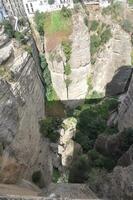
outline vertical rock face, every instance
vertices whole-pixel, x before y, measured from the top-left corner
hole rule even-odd
[[[84,99],[86,95],[88,89],[87,80],[88,75],[90,67],[90,39],[87,26],[85,25],[84,20],[84,15],[83,13],[79,13],[73,16],[73,32],[70,38],[71,38],[72,44],[72,53],[70,61],[70,63],[72,71],[70,75],[70,80],[72,80],[72,82],[69,87],[68,90],[68,99],[71,100],[72,98],[72,100],[76,99],[76,100],[80,99]]]
[[[39,67],[37,64],[37,56],[33,58],[26,52],[12,43],[12,47],[14,56],[7,62],[3,66],[8,72],[10,76],[7,80],[3,75],[0,80],[0,141],[3,148],[3,152],[1,153],[2,161],[1,159],[0,181],[3,182],[14,183],[20,178],[25,178],[31,180],[31,177],[34,171],[40,170],[42,172],[43,182],[47,184],[50,180],[51,173],[50,168],[50,155],[49,146],[47,141],[41,139],[41,136],[39,132],[39,120],[44,117],[44,92],[42,84],[38,74]]]
[[[123,99],[121,104],[119,108],[118,115],[118,126],[119,130],[123,130],[125,128],[129,128],[129,127],[133,128],[133,76],[132,76],[129,86],[128,90],[124,98]]]
[[[86,95],[88,87],[87,86],[87,78],[90,65],[90,46],[89,48],[90,39],[88,29],[84,22],[84,19],[85,13],[81,13],[84,11],[80,11],[79,13],[73,14],[72,19],[72,33],[69,38],[70,42],[71,40],[72,48],[70,60],[71,72],[69,76],[68,75],[70,82],[68,89],[67,89],[65,81],[66,77],[65,73],[64,72],[64,66],[66,63],[66,59],[64,54],[63,49],[61,44],[58,44],[55,49],[53,49],[50,53],[46,51],[46,56],[49,67],[51,74],[53,86],[58,96],[61,100],[77,100],[84,99]],[[53,55],[52,60],[51,59],[51,55]]]
[[[112,37],[108,43],[107,44],[103,51],[99,52],[99,54],[97,58],[97,60],[94,67],[94,80],[93,87],[94,85],[94,90],[98,92],[104,93],[105,91],[106,84],[110,82],[117,69],[122,66],[127,65],[131,65],[131,46],[130,35],[121,29],[119,25],[112,25],[111,29],[112,31]]]

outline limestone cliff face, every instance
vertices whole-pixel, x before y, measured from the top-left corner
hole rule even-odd
[[[94,71],[93,89],[98,92],[103,93],[105,93],[106,85],[106,84],[110,82],[114,75],[116,70],[120,67],[126,65],[131,65],[131,48],[130,35],[121,29],[119,25],[113,24],[111,25],[112,37],[110,40],[106,45],[103,50],[100,51],[97,58],[96,63],[95,62],[93,73]]]
[[[124,130],[122,129],[132,127],[133,129],[133,76],[132,76],[129,86],[127,93],[126,93],[124,98],[123,99],[119,108],[118,117],[118,124],[119,130]]]
[[[64,72],[64,66],[66,63],[66,59],[64,54],[63,49],[61,44],[58,44],[55,49],[54,49],[50,52],[49,53],[46,49],[46,56],[49,67],[51,74],[53,86],[58,96],[61,100],[75,100],[84,99],[86,95],[88,87],[87,86],[87,78],[90,66],[90,49],[89,45],[90,39],[88,29],[84,22],[84,19],[85,13],[82,11],[72,15],[72,33],[69,37],[70,42],[71,40],[72,50],[70,60],[71,72],[69,76],[70,83],[68,89],[67,89],[65,81],[66,76]],[[51,59],[51,55],[53,55],[52,60]]]
[[[49,182],[50,178],[50,164],[49,149],[47,141],[43,141],[39,132],[39,127],[38,120],[44,117],[44,92],[42,84],[38,74],[39,67],[37,64],[37,58],[38,57],[34,58],[21,48],[19,46],[15,41],[10,44],[5,43],[5,46],[1,48],[8,48],[8,45],[12,50],[13,56],[10,57],[10,59],[5,58],[4,64],[0,67],[4,72],[1,76],[0,81],[0,140],[1,146],[3,150],[1,153],[1,160],[0,181],[8,183],[15,183],[20,178],[25,178],[31,180],[32,173],[38,170],[42,171],[43,182],[45,183]]]

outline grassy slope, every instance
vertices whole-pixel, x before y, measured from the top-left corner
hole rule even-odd
[[[63,17],[61,11],[57,11],[53,12],[46,14],[45,19],[45,23],[44,27],[45,31],[45,35],[47,40],[47,42],[46,46],[48,51],[51,51],[53,49],[60,43],[64,40],[68,38],[71,33],[72,29],[72,23],[71,18],[67,18]]]

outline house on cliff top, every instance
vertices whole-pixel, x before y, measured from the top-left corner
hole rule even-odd
[[[62,9],[63,6],[71,9],[72,7],[73,9],[73,0],[23,0],[23,4],[25,9],[25,11],[28,17],[32,17],[36,11],[45,12],[49,12],[58,10]]]

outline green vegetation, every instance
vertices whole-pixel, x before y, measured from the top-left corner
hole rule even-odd
[[[41,70],[42,68],[43,78],[45,83],[46,91],[46,95],[47,101],[51,101],[58,100],[57,94],[56,93],[54,89],[53,89],[51,77],[50,72],[48,68],[48,65],[45,57],[44,54],[41,54],[40,56]]]
[[[108,157],[106,157],[99,153],[94,149],[93,149],[89,151],[88,154],[89,164],[91,168],[100,168],[104,169],[103,168],[109,171],[113,169],[115,167],[116,163],[117,162],[113,159]]]
[[[66,85],[67,89],[68,92],[68,88],[71,83],[71,81],[69,77],[68,77],[71,73],[71,67],[69,63],[70,57],[71,57],[72,49],[72,45],[71,41],[63,41],[62,43],[63,51],[65,55],[66,59],[66,64],[64,66],[64,74],[67,76],[65,80]]]
[[[16,39],[17,40],[22,44],[25,45],[27,42],[26,38],[25,40],[25,35],[23,33],[16,31],[14,34],[14,36]]]
[[[121,25],[123,29],[124,30],[129,33],[132,33],[133,31],[133,23],[127,19],[126,19],[122,21]]]
[[[53,168],[53,170],[52,181],[55,183],[57,183],[61,175],[58,169],[57,168]]]
[[[0,65],[0,77],[4,77],[5,80],[11,81],[11,75],[10,70],[8,70],[6,66]]]
[[[35,20],[37,30],[40,34],[41,35],[43,36],[44,34],[44,28],[45,16],[43,12],[40,13],[39,11],[36,11],[34,18],[34,22]]]
[[[122,141],[121,139],[122,142],[120,147],[121,151],[125,152],[126,151],[127,151],[129,147],[133,144],[133,129],[131,128],[127,128],[129,129],[125,129],[122,133]]]
[[[32,176],[32,181],[36,184],[38,184],[40,181],[42,176],[41,171],[35,171]]]
[[[123,8],[121,2],[118,2],[114,3],[109,6],[105,8],[103,8],[102,13],[104,15],[111,15],[112,19],[119,21],[120,20],[123,18]]]
[[[107,128],[107,119],[111,110],[113,110],[118,107],[118,103],[117,99],[112,98],[110,99],[106,99],[101,101],[101,102],[94,104],[85,104],[81,107],[77,108],[75,112],[74,111],[74,116],[78,118],[77,130],[78,130],[76,134],[75,141],[79,143],[82,147],[84,151],[84,152],[88,152],[90,150],[94,147],[95,141],[99,134],[104,134],[102,133],[108,134],[112,134],[116,133],[117,129],[113,128]],[[75,115],[76,112],[76,116]]]
[[[91,59],[91,63],[94,64],[95,62],[95,54],[98,53],[98,52],[103,45],[107,43],[112,36],[110,27],[108,27],[110,26],[103,23],[99,23],[99,22],[95,20],[91,22],[90,31],[92,31],[93,34],[91,35],[90,39],[90,43]]]
[[[71,67],[69,63],[66,63],[65,67],[64,65],[64,72],[66,75],[70,75],[71,73]]]
[[[89,167],[88,158],[86,156],[82,155],[83,156],[80,156],[78,160],[77,160],[73,163],[71,169],[70,167],[69,180],[67,180],[71,183],[85,183],[83,182],[87,181],[88,177],[88,173]]]
[[[3,22],[4,28],[4,32],[10,37],[8,38],[13,38],[14,36],[14,31],[12,26],[8,20],[6,20]]]
[[[55,0],[48,0],[48,4],[52,5],[53,3],[54,5]]]
[[[31,56],[32,54],[32,50],[31,46],[27,45],[25,45],[24,48],[25,52],[26,50]]]
[[[66,61],[67,63],[70,59],[72,51],[72,46],[71,41],[63,41],[62,43],[63,51],[65,55],[66,59]]]
[[[65,81],[67,89],[68,88],[72,81],[71,82],[70,78],[67,78]]]
[[[95,20],[92,20],[94,21],[91,21],[90,31],[96,31],[99,25],[99,21]]]
[[[69,32],[71,29],[71,11],[68,9],[64,8],[63,7],[61,11],[57,11],[49,13],[46,13],[44,18],[43,16],[43,20],[45,31],[45,33],[48,35],[50,35],[57,32]]]
[[[72,15],[72,14],[71,10],[66,8],[66,7],[63,6],[61,12],[62,16],[67,19],[68,17],[69,19]]]
[[[128,0],[128,4],[131,6],[133,6],[133,0]]]
[[[59,138],[60,135],[59,134],[58,130],[61,124],[61,120],[58,118],[54,118],[48,117],[45,119],[43,119],[39,121],[40,128],[40,132],[42,135],[43,136],[50,139],[51,142],[57,142]]]
[[[87,27],[89,26],[89,22],[87,17],[84,17],[84,22]]]

